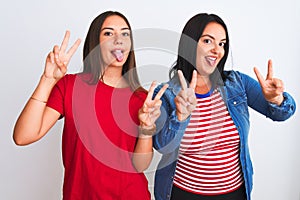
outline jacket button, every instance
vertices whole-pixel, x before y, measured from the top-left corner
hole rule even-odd
[[[232,103],[235,105],[238,103],[235,101]]]

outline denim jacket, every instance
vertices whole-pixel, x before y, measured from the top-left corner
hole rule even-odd
[[[284,121],[294,114],[296,107],[294,99],[287,92],[283,92],[284,100],[280,106],[267,102],[262,93],[260,85],[257,81],[245,74],[235,71],[226,71],[227,79],[223,84],[218,84],[217,88],[221,94],[233,121],[238,131],[240,139],[240,154],[239,156],[246,189],[247,200],[251,200],[251,194],[253,178],[253,170],[248,145],[248,137],[250,124],[248,107],[250,107],[258,112],[275,121]],[[156,134],[153,136],[154,148],[163,155],[162,156],[157,168],[155,175],[155,181],[154,192],[156,200],[169,200],[170,198],[173,184],[173,177],[175,173],[180,143],[190,119],[189,117],[184,121],[178,121],[176,114],[176,107],[174,101],[175,96],[177,95],[181,88],[180,83],[177,76],[175,76],[168,82],[169,86],[162,98],[161,116],[159,118],[156,122],[157,130]],[[160,84],[155,90],[154,95],[156,95],[163,84]]]

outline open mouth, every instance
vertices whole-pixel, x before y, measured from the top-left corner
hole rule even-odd
[[[216,62],[217,59],[214,57],[206,57],[206,61],[212,66],[215,66]]]
[[[112,53],[118,62],[122,62],[124,58],[124,54],[123,50],[117,49],[118,50],[113,50]]]

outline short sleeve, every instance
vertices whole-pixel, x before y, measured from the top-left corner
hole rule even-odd
[[[63,116],[64,116],[64,96],[66,88],[66,80],[65,76],[57,82],[55,86],[53,88],[48,99],[47,106],[57,111]]]

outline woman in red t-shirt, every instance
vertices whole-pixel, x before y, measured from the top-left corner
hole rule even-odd
[[[147,180],[142,171],[150,164],[143,161],[144,157],[133,153],[135,146],[137,153],[142,152],[145,144],[150,145],[147,141],[156,128],[154,123],[160,114],[161,96],[167,87],[163,87],[158,96],[152,100],[155,83],[151,85],[148,94],[141,86],[138,79],[136,68],[131,28],[125,16],[118,12],[107,11],[96,17],[91,24],[85,40],[83,56],[84,70],[80,73],[66,75],[68,63],[80,44],[79,38],[68,51],[67,48],[70,35],[69,31],[67,31],[60,47],[56,45],[47,57],[44,72],[35,90],[22,111],[15,125],[13,137],[16,145],[28,145],[42,138],[60,118],[64,118],[64,127],[62,141],[63,164],[65,169],[63,189],[63,199],[94,200],[98,199],[113,200],[117,199],[144,200],[150,199]],[[135,164],[140,167],[135,169],[131,162]],[[152,158],[152,152],[148,155]]]

